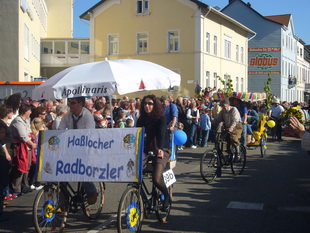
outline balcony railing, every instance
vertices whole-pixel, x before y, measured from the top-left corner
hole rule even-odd
[[[89,39],[77,39],[69,38],[67,39],[47,39],[41,40],[41,67],[66,67],[75,65],[89,62]]]

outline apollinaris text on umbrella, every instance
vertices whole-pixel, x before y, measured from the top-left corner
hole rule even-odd
[[[106,94],[108,89],[108,88],[104,86],[100,87],[91,87],[93,88],[82,86],[78,86],[80,87],[72,89],[70,88],[64,88],[63,93],[62,91],[62,96],[65,97],[69,97],[70,95],[85,94]]]

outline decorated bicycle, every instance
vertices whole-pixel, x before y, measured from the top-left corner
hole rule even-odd
[[[248,125],[247,146],[248,148],[253,149],[260,148],[260,153],[262,157],[266,157],[267,147],[267,126],[271,128],[275,127],[275,122],[271,120],[268,120],[268,116],[264,113],[260,113],[255,116],[249,115],[249,120],[251,124]],[[264,101],[267,97],[266,93],[239,92],[231,92],[229,93],[214,93],[214,99],[223,99],[228,98],[231,100],[236,98],[241,100],[247,104],[249,109],[255,103]]]
[[[40,132],[37,156],[37,167],[38,181],[47,182],[44,188],[38,193],[33,205],[33,218],[36,232],[61,232],[65,226],[69,212],[75,213],[81,209],[88,218],[97,218],[101,212],[104,200],[103,195],[104,189],[103,182],[123,182],[134,183],[142,180],[142,158],[143,144],[141,144],[143,137],[143,128],[127,128],[123,129],[95,129],[53,130]],[[33,90],[32,99],[53,99],[73,98],[83,96],[110,96],[116,92],[123,94],[145,90],[153,90],[166,89],[180,85],[180,75],[166,68],[152,62],[130,59],[114,60],[88,63],[68,68],[58,73]],[[127,208],[126,216],[128,217],[127,226],[133,229],[139,229],[141,217],[141,209],[135,207],[134,201]],[[96,183],[96,197],[91,199],[86,193],[86,189],[82,184],[86,182]],[[133,223],[130,216],[135,216]]]

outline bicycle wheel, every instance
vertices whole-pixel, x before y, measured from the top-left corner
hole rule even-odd
[[[95,203],[93,204],[88,204],[87,199],[85,194],[84,196],[84,200],[83,207],[82,207],[84,215],[90,219],[95,219],[99,217],[101,213],[104,203],[104,183],[102,182],[94,182],[97,192],[97,198]]]
[[[217,177],[218,169],[220,169],[220,162],[219,162],[217,153],[213,152],[206,151],[203,155],[200,162],[200,173],[202,178],[206,183],[210,183]]]
[[[157,194],[155,200],[155,205],[156,207],[155,212],[157,219],[161,222],[167,222],[169,214],[170,214],[171,206],[171,202],[167,211],[162,211],[162,208],[164,200],[164,195],[157,189],[156,188],[156,192]],[[169,186],[168,189],[169,194],[170,198],[171,201],[172,199],[172,186]]]
[[[65,225],[67,219],[68,209],[68,205],[64,196],[60,190],[59,186],[52,184],[54,185],[45,185],[37,194],[34,201],[33,208],[33,218],[34,224],[36,231],[40,233],[43,232],[62,232]]]
[[[245,167],[246,161],[246,151],[245,147],[241,144],[239,145],[240,149],[238,157],[234,156],[231,163],[231,169],[234,175],[241,175],[243,172]],[[234,146],[232,146],[232,148],[231,152],[235,155],[236,155],[236,147]]]
[[[118,207],[117,218],[117,229],[119,233],[126,232],[139,232],[141,229],[143,217],[143,202],[140,194],[139,193],[138,189],[132,186],[129,186],[125,191],[122,196]]]
[[[267,138],[265,133],[264,132],[261,136],[260,143],[260,149],[261,155],[262,157],[266,157],[267,147]]]

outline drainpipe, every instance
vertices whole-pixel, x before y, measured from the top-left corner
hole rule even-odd
[[[209,5],[208,7],[208,11],[203,17],[203,42],[204,40],[205,31],[204,28],[204,23],[205,19],[211,11],[212,9]],[[201,69],[204,71],[204,58],[205,56],[202,52],[202,57],[203,55],[202,59],[202,63],[203,65]],[[211,75],[211,73],[209,78],[210,80]],[[203,76],[204,78],[204,74],[203,72]],[[201,82],[199,82],[200,84],[201,86]],[[211,41],[211,38],[210,39]],[[201,80],[201,77],[200,78]]]
[[[252,37],[248,38],[248,46],[247,51],[249,47],[249,41],[253,39],[257,34],[258,33],[254,33],[254,35]],[[244,74],[246,75],[245,78],[247,76],[248,77],[248,74]],[[248,85],[248,79],[247,80],[247,87]],[[247,66],[249,66],[248,63]],[[244,52],[245,52],[245,51],[244,50]],[[248,54],[248,53],[247,52],[247,54]],[[248,86],[248,88],[249,88],[249,87]],[[248,92],[248,89],[247,90]]]

